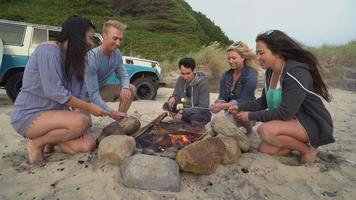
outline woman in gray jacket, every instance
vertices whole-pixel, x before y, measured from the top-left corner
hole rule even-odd
[[[330,101],[330,95],[319,71],[319,64],[315,56],[310,52],[304,49],[301,45],[279,30],[271,30],[257,36],[256,40],[257,44],[256,48],[257,56],[262,68],[266,69],[265,78],[265,87],[262,92],[262,96],[256,100],[232,106],[229,109],[236,119],[244,122],[249,121],[257,121],[266,122],[258,127],[257,131],[262,140],[259,146],[259,151],[274,155],[287,155],[292,149],[301,152],[300,162],[305,163],[314,161],[318,152],[316,148],[319,146],[334,142],[333,133],[333,123],[330,115],[322,101],[323,97],[326,101]]]

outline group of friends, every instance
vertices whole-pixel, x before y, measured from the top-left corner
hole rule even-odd
[[[257,132],[261,139],[258,150],[264,153],[283,156],[288,155],[290,151],[299,151],[301,163],[313,162],[317,155],[319,146],[334,142],[332,119],[322,100],[330,101],[331,97],[321,75],[317,58],[300,44],[280,30],[271,30],[258,35],[256,39],[256,55],[244,42],[236,42],[227,48],[227,58],[230,68],[221,75],[218,99],[210,105],[208,78],[206,74],[197,71],[195,59],[187,57],[177,62],[180,73],[173,93],[163,105],[163,109],[169,111],[174,119],[197,125],[203,126],[210,122],[213,113],[222,113],[237,126],[245,127],[249,136],[252,132],[252,128],[255,122],[262,122],[257,128]],[[43,161],[45,152],[51,152],[56,144],[64,152],[70,154],[89,152],[96,148],[95,140],[90,133],[90,114],[97,116],[107,116],[119,121],[124,118],[135,96],[135,87],[131,84],[126,70],[123,66],[122,56],[118,48],[122,42],[126,25],[116,20],[109,20],[105,22],[102,29],[103,43],[92,50],[95,31],[95,26],[90,19],[79,16],[71,16],[63,23],[61,32],[55,41],[50,41],[40,44],[31,56],[25,69],[21,91],[15,101],[11,121],[14,129],[28,140],[27,146],[30,163],[35,164]],[[255,91],[257,84],[257,67],[265,68],[265,83],[261,97],[255,99]],[[120,98],[119,108],[115,110],[108,106],[105,100],[109,97]],[[106,81],[113,72],[120,80],[120,85],[105,85]]]

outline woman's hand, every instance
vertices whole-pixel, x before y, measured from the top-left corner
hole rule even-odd
[[[236,115],[236,119],[240,121],[241,122],[246,123],[250,121],[248,117],[248,114],[250,113],[246,112],[239,112],[234,115]]]
[[[99,106],[98,106],[95,104],[90,104],[88,111],[95,116],[107,116],[111,114],[109,113]]]
[[[231,114],[235,114],[238,113],[239,110],[237,105],[233,105],[229,107],[228,110]]]
[[[211,112],[215,113],[219,112],[224,109],[223,107],[223,103],[215,103],[211,105],[210,106],[209,108]]]

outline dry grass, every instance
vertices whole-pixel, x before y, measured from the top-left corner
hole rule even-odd
[[[178,71],[178,67],[177,64],[180,59],[184,57],[191,57],[195,59],[197,64],[197,70],[205,72],[209,78],[209,83],[212,87],[210,88],[214,91],[217,91],[217,88],[220,76],[223,72],[229,68],[226,57],[226,52],[225,48],[217,42],[214,42],[209,45],[201,47],[199,51],[190,53],[181,57],[177,58],[173,60],[164,60],[161,64],[163,75],[166,81],[174,81],[174,78],[170,77],[171,76],[179,73],[172,73],[172,71]]]

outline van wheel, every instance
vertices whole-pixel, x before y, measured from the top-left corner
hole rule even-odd
[[[136,95],[135,99],[138,100],[154,100],[157,94],[157,88],[152,80],[152,78],[148,78],[147,77],[143,78],[140,78],[136,79],[133,81],[133,85],[135,85],[136,89]]]
[[[6,87],[5,85],[7,95],[9,96],[12,101],[15,101],[19,93],[22,86],[23,71],[18,73],[14,74],[7,80]]]

